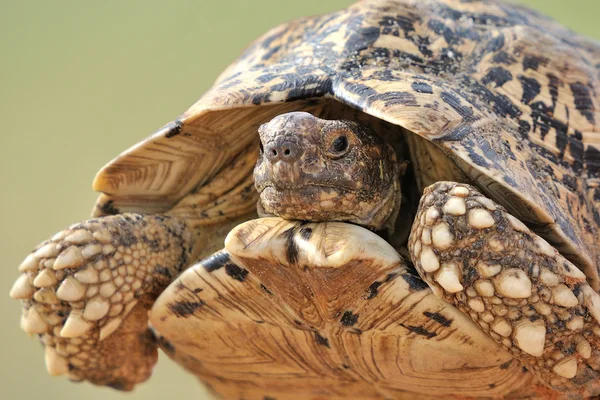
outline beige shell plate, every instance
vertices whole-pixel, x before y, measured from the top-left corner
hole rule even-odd
[[[242,223],[228,235],[225,249],[206,260],[189,268],[166,289],[154,305],[150,318],[166,354],[226,398],[262,399],[323,398],[361,398],[365,399],[435,397],[456,393],[476,397],[510,394],[516,396],[539,394],[547,390],[509,354],[495,344],[462,313],[436,297],[420,278],[410,273],[394,249],[375,234],[357,226],[340,223],[318,224],[286,221],[279,218],[268,218]]]

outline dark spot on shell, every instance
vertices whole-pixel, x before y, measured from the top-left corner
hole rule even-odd
[[[330,348],[330,347],[328,339],[322,336],[317,332],[315,332],[315,338],[318,344],[324,346],[328,348]]]
[[[482,79],[482,84],[486,85],[491,82],[495,83],[496,87],[501,87],[507,82],[513,79],[511,72],[502,67],[498,66],[497,67],[493,67],[489,69],[487,73]]]
[[[433,313],[426,311],[423,314],[429,318],[432,319],[441,325],[445,327],[449,327],[452,324],[453,320],[448,318],[441,314],[437,312]]]
[[[569,152],[574,160],[574,166],[578,165],[578,167],[575,167],[577,172],[577,169],[581,169],[581,165],[584,159],[584,146],[582,142],[582,133],[576,130],[575,130],[573,135],[569,137]]]
[[[564,174],[561,180],[565,187],[572,192],[577,193],[578,191],[578,182],[577,177],[570,175],[568,175]]]
[[[588,145],[585,150],[583,157],[586,165],[592,174],[596,175],[600,174],[600,151],[596,148],[590,145]]]
[[[527,138],[529,133],[531,129],[531,127],[530,123],[524,120],[519,120],[519,133],[525,138]]]
[[[180,134],[182,130],[183,124],[180,120],[176,120],[169,123],[162,129],[165,133],[165,138],[170,138]]]
[[[433,94],[432,86],[426,83],[422,82],[412,82],[411,86],[413,90],[419,93],[428,94]]]
[[[341,323],[345,326],[353,326],[358,320],[359,315],[357,314],[353,314],[352,311],[346,311],[343,315],[341,319]]]
[[[202,260],[202,265],[208,273],[213,272],[221,268],[230,261],[230,255],[225,251],[219,251],[203,261]]]
[[[411,332],[428,338],[432,338],[438,335],[434,332],[430,332],[421,326],[404,325],[403,323],[399,324],[399,325],[405,328]]]
[[[301,99],[319,97],[331,92],[332,84],[331,80],[322,76],[319,74],[312,74],[309,72],[317,72],[315,71],[303,71],[303,73],[278,75],[285,81],[271,86],[269,93],[265,95],[265,99],[256,98],[261,104],[263,100],[268,99],[273,92],[284,92],[286,95],[285,101],[293,101]]]
[[[169,304],[168,308],[178,317],[186,318],[193,314],[199,308],[204,305],[204,302],[200,300],[196,301],[181,301]]]
[[[274,294],[265,286],[265,285],[261,283],[261,286],[260,284],[261,289],[267,293],[267,294],[272,295]]]
[[[513,361],[512,359],[500,365],[500,369],[506,370],[507,369],[510,367]]]
[[[395,36],[399,35],[398,29],[401,29],[406,37],[410,36],[411,32],[415,31],[414,25],[414,21],[409,18],[405,16],[399,15],[394,16],[390,15],[387,15],[382,17],[379,23],[382,29],[382,33],[387,35],[391,34]]]
[[[441,21],[433,19],[428,22],[428,27],[438,35],[443,36],[448,44],[453,44],[456,40],[454,32],[449,28]]]
[[[503,34],[500,34],[492,39],[487,45],[485,49],[486,52],[496,52],[500,50],[504,47],[505,43],[505,38]]]
[[[298,260],[299,250],[296,243],[295,244],[294,236],[296,232],[295,227],[292,227],[281,233],[281,236],[285,238],[286,242],[286,258],[290,264],[295,264]]]
[[[240,282],[243,282],[248,274],[247,270],[236,265],[231,263],[226,263],[225,268],[227,275]]]
[[[347,84],[346,89],[350,92],[355,94],[361,99],[365,99],[370,98],[377,95],[378,93],[376,90],[370,87],[360,83],[353,83],[348,85]]]
[[[385,282],[389,282],[396,278],[397,278],[398,274],[397,272],[391,272],[393,273],[389,273],[386,277]]]
[[[540,64],[544,65],[547,64],[548,60],[546,58],[538,56],[530,55],[526,55],[524,56],[522,66],[523,64],[523,71],[527,71],[529,69],[536,71],[538,70]]]
[[[164,337],[159,335],[157,338],[157,340],[162,349],[170,355],[172,356],[175,355],[175,348],[173,344],[165,338]]]
[[[523,91],[522,97],[521,101],[525,104],[528,104],[538,96],[541,90],[541,86],[539,82],[534,78],[527,77],[523,76],[519,76],[518,78],[521,84]]]
[[[515,58],[511,56],[504,51],[500,51],[496,53],[492,59],[492,62],[497,64],[510,65],[516,62]]]
[[[307,227],[305,227],[300,229],[300,235],[303,239],[308,241],[311,237],[313,232],[311,228]]]
[[[369,103],[376,101],[383,101],[386,107],[398,105],[405,106],[418,106],[418,104],[414,95],[414,94],[406,92],[393,91],[380,94],[373,96],[369,99]]]
[[[368,291],[367,299],[369,300],[377,296],[379,287],[382,285],[382,282],[380,282],[376,281],[369,286]]]
[[[420,291],[425,289],[429,286],[419,277],[410,274],[404,273],[403,275],[402,273],[402,278],[407,282],[411,290],[416,291]]]
[[[471,107],[466,106],[462,105],[461,100],[453,94],[448,92],[442,92],[440,96],[444,102],[456,111],[461,117],[465,118],[469,118],[473,116],[473,111]]]
[[[359,29],[354,33],[352,34],[345,44],[345,48],[348,53],[352,54],[356,54],[372,46],[375,41],[379,38],[380,34],[380,29],[377,27],[368,27],[366,28]]]
[[[461,124],[451,132],[442,137],[441,140],[448,141],[459,141],[465,137],[472,133],[473,129],[470,123]]]
[[[120,213],[120,212],[114,205],[114,201],[112,200],[108,200],[107,202],[101,205],[100,209],[103,214],[110,215],[115,215]]]

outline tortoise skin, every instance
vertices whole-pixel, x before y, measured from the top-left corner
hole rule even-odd
[[[107,202],[112,208],[108,214],[123,211],[123,197],[167,201],[164,210],[209,175],[201,177],[190,168],[174,168],[166,173],[170,182],[186,182],[187,186],[169,186],[158,191],[150,184],[131,185],[133,178],[156,166],[144,156],[150,148],[189,146],[192,140],[207,140],[207,130],[217,138],[216,143],[231,143],[230,152],[236,151],[249,143],[250,138],[233,140],[229,128],[212,123],[226,109],[258,110],[251,106],[285,104],[299,100],[329,97],[413,132],[434,143],[466,172],[485,193],[492,196],[520,220],[532,226],[585,272],[593,288],[598,290],[598,227],[600,223],[600,137],[597,132],[600,49],[598,44],[575,34],[534,11],[498,1],[418,0],[365,0],[339,12],[295,21],[275,28],[252,44],[237,61],[224,72],[210,91],[178,119],[155,134],[144,145],[132,148],[103,169],[96,178],[95,189],[111,194],[100,198],[99,208],[105,211]],[[203,150],[191,150],[182,156],[182,163],[199,156]],[[215,163],[215,168],[226,165],[223,157]]]

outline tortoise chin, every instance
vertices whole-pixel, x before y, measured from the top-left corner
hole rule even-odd
[[[396,194],[391,192],[389,197],[376,199],[363,193],[346,189],[341,187],[326,186],[315,184],[306,184],[306,185],[287,188],[281,188],[274,186],[266,186],[260,193],[258,205],[258,211],[261,216],[274,215],[293,220],[316,221],[343,221],[355,223],[371,229],[377,230],[383,228],[397,211]]]
[[[360,218],[357,212],[354,201],[357,197],[355,193],[344,189],[314,185],[304,185],[300,187],[281,188],[273,186],[268,186],[260,193],[259,202],[265,214],[271,214],[290,219],[297,219],[311,221],[341,220],[359,222]]]

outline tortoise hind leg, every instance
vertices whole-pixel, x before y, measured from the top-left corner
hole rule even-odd
[[[159,215],[122,214],[90,220],[72,226],[41,245],[27,257],[20,267],[22,273],[11,290],[11,297],[23,300],[24,309],[20,326],[29,334],[38,334],[46,349],[46,365],[51,375],[67,374],[71,380],[84,380],[129,391],[135,384],[147,379],[157,358],[157,346],[147,327],[147,312],[156,297],[188,263],[192,250],[192,236],[185,223],[178,219]]]
[[[558,390],[588,395],[598,393],[600,372],[600,324],[600,296],[587,284],[585,275],[550,245],[498,205],[468,185],[441,181],[427,188],[422,198],[409,241],[409,249],[416,268],[437,295],[457,307],[467,315],[500,345],[509,351],[544,382]]]

